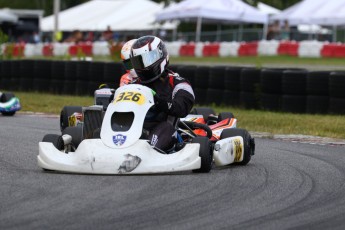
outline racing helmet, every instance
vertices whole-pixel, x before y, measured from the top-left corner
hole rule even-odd
[[[149,83],[154,81],[159,78],[166,69],[167,69],[169,61],[169,56],[165,45],[163,41],[158,37],[149,35],[150,36],[145,36],[138,38],[136,42],[132,45],[131,52],[132,56],[131,57],[131,62],[134,69],[142,84]]]
[[[127,73],[130,72],[133,78],[137,78],[137,76],[134,70],[133,69],[130,59],[131,55],[131,48],[133,44],[134,44],[137,39],[133,39],[128,41],[122,46],[121,53],[121,58],[124,66]]]

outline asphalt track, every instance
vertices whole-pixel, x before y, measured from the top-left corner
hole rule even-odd
[[[208,174],[194,174],[190,172],[161,175],[118,176],[78,175],[44,172],[37,165],[38,143],[46,133],[59,133],[58,119],[23,115],[11,117],[0,116],[0,229],[266,229],[345,229],[345,146],[315,145],[256,138],[257,148],[256,155],[247,166],[232,166],[214,169]]]

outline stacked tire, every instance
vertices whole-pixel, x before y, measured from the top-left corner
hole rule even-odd
[[[3,89],[8,90],[10,89],[12,75],[11,70],[11,62],[13,62],[9,60],[5,60],[1,62],[1,80],[0,84],[1,83],[0,87]]]
[[[64,83],[62,91],[63,94],[72,95],[76,95],[76,88],[77,70],[77,66],[78,62],[73,61],[69,61],[65,63]]]
[[[335,114],[345,114],[345,72],[331,72],[329,76],[329,93],[330,97],[329,106],[329,112]]]
[[[195,83],[196,67],[197,66],[191,65],[180,65],[174,72],[178,73],[181,77],[189,81],[192,87],[193,87]],[[174,69],[174,66],[173,67]]]
[[[76,77],[76,94],[82,96],[89,95],[88,88],[88,86],[90,78],[90,73],[89,75],[90,69],[90,62],[86,61],[79,61],[77,62]]]
[[[104,63],[104,68],[103,83],[108,85],[110,88],[114,88],[115,89],[119,87],[120,80],[122,75],[126,73],[125,69],[122,63],[120,62],[106,62],[108,63]]]
[[[312,114],[325,114],[328,112],[329,102],[329,76],[331,72],[329,71],[312,71],[308,73],[307,78],[307,83],[306,90],[307,88],[307,93],[306,112]]]
[[[11,72],[10,74],[11,76],[9,88],[11,90],[19,90],[20,88],[20,79],[21,75],[19,69],[20,71],[20,67],[21,61],[19,60],[12,60],[10,63]]]
[[[210,68],[208,84],[207,95],[206,104],[214,104],[218,106],[222,104],[223,104],[223,93],[225,89],[224,82],[225,71],[226,67],[224,66],[214,66]]]
[[[35,61],[33,60],[22,60],[20,66],[20,71],[19,69],[20,74],[20,78],[19,83],[20,88],[19,89],[23,91],[27,91],[28,92],[33,90],[33,86],[34,70],[34,65]]]
[[[259,109],[260,107],[260,84],[261,70],[256,68],[245,68],[241,70],[240,83],[240,90],[241,88],[240,97],[240,103],[243,108],[248,109]]]
[[[243,67],[237,67],[229,66],[225,68],[224,79],[224,89],[222,101],[224,105],[228,106],[232,106],[236,107],[240,106],[240,91],[241,93],[240,82],[241,74]]]
[[[51,79],[49,91],[54,94],[62,94],[64,86],[65,76],[65,66],[66,62],[64,61],[52,61],[51,74]]]
[[[210,67],[208,66],[197,66],[195,71],[195,79],[194,86],[195,100],[196,104],[201,105],[206,105],[207,100],[208,102],[207,96],[207,92],[209,80]]]
[[[281,99],[282,91],[282,76],[285,69],[262,69],[261,74],[261,97],[260,99],[261,103],[261,107],[263,110],[274,111],[280,111],[281,109],[281,103],[282,97]]]
[[[49,92],[51,79],[51,70],[52,62],[49,60],[35,60],[34,64],[33,89],[34,91],[39,92]]]
[[[282,112],[301,113],[306,113],[306,84],[308,71],[304,70],[287,70],[283,72],[282,79]]]
[[[90,78],[88,84],[88,93],[89,95],[93,95],[94,91],[103,83],[104,71],[104,63],[102,62],[91,62],[90,65]]]

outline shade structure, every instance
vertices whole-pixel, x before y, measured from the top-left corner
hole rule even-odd
[[[104,31],[109,26],[114,31],[137,31],[152,30],[160,28],[167,29],[173,29],[177,26],[173,23],[169,23],[161,25],[155,23],[155,14],[163,9],[163,5],[149,0],[92,0],[90,1],[60,12],[58,16],[59,20],[59,31],[71,31],[75,30],[88,31]],[[46,32],[54,30],[54,15],[52,15],[47,17],[43,18],[41,25],[41,30]]]
[[[156,20],[157,22],[173,20],[184,20],[195,21],[197,22],[196,41],[200,41],[201,22],[212,22],[225,24],[228,23],[252,23],[267,24],[268,19],[268,15],[259,11],[259,10],[239,0],[185,0],[181,2],[168,7],[156,14]]]
[[[278,14],[271,17],[271,20],[288,20],[290,25],[311,24],[315,24],[327,26],[334,26],[345,25],[345,0],[327,0],[329,1],[321,0],[304,0],[290,7]]]
[[[4,22],[8,22],[15,23],[18,21],[18,16],[17,16],[8,10],[6,9],[0,9],[0,23]]]

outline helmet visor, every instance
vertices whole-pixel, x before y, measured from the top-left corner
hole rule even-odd
[[[123,60],[123,63],[126,70],[130,70],[134,68],[133,67],[130,59],[125,59],[127,60]]]
[[[160,50],[156,49],[151,51],[150,51],[137,56],[131,57],[131,63],[134,69],[143,69],[149,66],[150,66],[156,62],[161,58],[163,57],[163,53]]]

